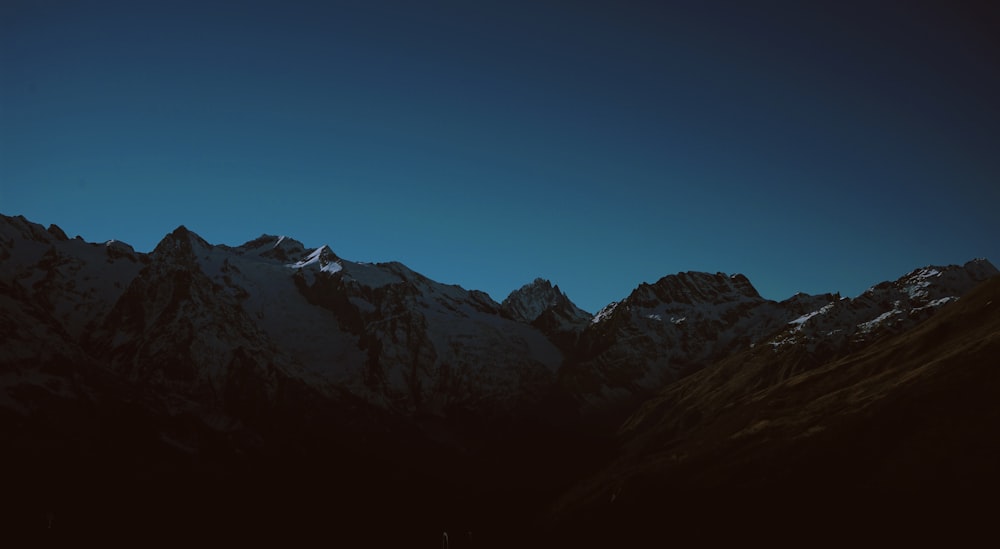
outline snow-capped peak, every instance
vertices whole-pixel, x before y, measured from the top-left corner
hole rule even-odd
[[[532,282],[525,285],[510,294],[501,305],[502,309],[512,318],[520,321],[529,323],[533,322],[549,309],[560,309],[564,315],[577,321],[585,322],[592,318],[590,314],[578,308],[557,286],[553,286],[550,281],[542,278],[537,278]]]
[[[300,269],[311,266],[317,265],[320,271],[331,274],[339,272],[343,268],[338,257],[333,253],[327,245],[322,245],[309,254],[305,259],[286,265],[290,268]]]

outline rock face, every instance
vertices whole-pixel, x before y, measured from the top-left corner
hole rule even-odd
[[[984,536],[989,523],[980,502],[1000,489],[998,433],[1000,410],[994,405],[1000,374],[1000,277],[993,276],[911,329],[898,332],[895,324],[879,337],[856,326],[870,322],[872,311],[850,317],[850,323],[870,344],[830,360],[819,358],[810,370],[795,372],[784,369],[794,344],[748,348],[668,386],[637,408],[619,430],[620,450],[615,460],[576,485],[553,507],[562,523],[553,539],[599,545],[664,538],[661,516],[673,517],[670,540],[742,542],[749,532],[791,547],[835,522],[845,539],[874,535],[920,542],[929,534]],[[888,295],[894,301],[939,299],[946,286],[993,272],[985,263],[978,261],[959,267],[918,269],[894,282],[878,286],[856,298],[866,304],[873,295]],[[836,300],[838,307],[857,313],[846,300]],[[927,523],[930,528],[910,529],[915,520]]]
[[[917,269],[894,281],[877,284],[856,297],[835,300],[790,321],[786,329],[774,336],[769,343],[777,349],[792,346],[805,346],[812,351],[823,345],[857,345],[886,335],[905,331],[931,316],[936,309],[953,301],[987,279],[998,274],[997,269],[985,259],[975,259],[961,266],[929,266]]]
[[[809,355],[814,362],[858,349],[884,335],[909,329],[928,317],[939,307],[954,300],[999,271],[986,260],[973,260],[963,266],[927,267],[914,271],[893,282],[883,282],[853,300],[829,294],[813,295],[799,294],[780,302],[763,299],[744,276],[690,272],[667,276],[652,284],[643,284],[624,300],[610,304],[597,314],[582,335],[572,362],[563,370],[563,379],[585,406],[645,397],[674,381],[741,350],[764,344],[796,356]]]
[[[204,270],[201,262],[212,254],[212,246],[181,226],[163,239],[148,257],[148,264],[131,282],[99,327],[88,336],[86,346],[93,355],[129,381],[156,390],[189,397],[193,402],[241,414],[255,402],[263,408],[274,400],[279,379],[297,375],[297,371],[241,305],[241,293],[214,281]]]
[[[613,303],[598,313],[582,335],[575,364],[563,373],[582,400],[591,403],[639,398],[736,350],[750,345],[773,332],[792,319],[833,299],[832,295],[810,296],[801,295],[780,303],[763,299],[744,276],[695,272],[667,276],[652,284],[642,284],[622,301]]]
[[[558,287],[540,278],[514,292],[499,305],[484,293],[436,283],[398,263],[366,264],[341,259],[327,246],[309,248],[289,237],[264,235],[237,247],[212,245],[182,226],[164,238],[150,254],[140,254],[119,240],[96,245],[69,238],[56,226],[45,229],[24,219],[4,217],[0,226],[0,281],[5,285],[8,316],[35,320],[9,321],[11,335],[25,340],[5,347],[5,362],[30,361],[55,350],[100,364],[123,379],[223,410],[244,409],[254,400],[273,401],[284,380],[294,379],[333,399],[346,393],[378,407],[407,415],[469,410],[512,413],[557,388],[573,397],[581,408],[633,401],[737,351],[764,344],[778,352],[828,355],[911,327],[998,271],[986,260],[974,260],[963,266],[924,267],[894,281],[878,284],[856,298],[800,294],[781,302],[763,299],[745,276],[689,272],[666,276],[652,284],[644,284],[592,316],[576,307]],[[48,335],[30,336],[25,326],[33,324]]]
[[[119,240],[96,245],[69,238],[55,225],[47,230],[22,218],[3,217],[0,226],[0,283],[4,283],[9,332],[20,343],[5,346],[3,360],[11,364],[58,352],[104,366],[125,380],[221,410],[248,409],[248,402],[273,401],[285,380],[295,380],[332,399],[347,394],[377,407],[406,415],[469,411],[512,413],[556,390],[573,397],[580,409],[633,401],[735,352],[764,344],[776,352],[825,356],[854,349],[886,334],[907,330],[997,271],[987,260],[974,260],[963,266],[926,267],[875,286],[856,298],[799,294],[779,303],[762,298],[745,276],[684,271],[642,286],[593,315],[579,309],[558,287],[541,278],[516,290],[499,305],[484,293],[436,283],[398,263],[366,264],[340,258],[327,246],[308,248],[290,237],[263,235],[238,247],[212,245],[182,226],[165,237],[151,253],[141,254]]]
[[[37,304],[61,330],[69,340],[77,341],[100,323],[146,263],[147,257],[134,252],[129,246],[113,241],[103,244],[86,243],[81,240],[67,240],[63,231],[54,225],[47,230],[20,217],[0,217],[0,280],[17,289],[12,291],[25,292],[24,296]]]
[[[563,355],[542,333],[530,326],[505,318],[501,313],[500,306],[484,293],[436,283],[398,263],[371,265],[339,260],[340,269],[332,275],[310,274],[304,266],[295,275],[295,285],[306,301],[330,312],[342,329],[356,339],[356,347],[362,354],[359,361],[345,369],[342,365],[317,364],[312,368],[321,373],[330,368],[338,370],[335,376],[355,392],[391,408],[409,412],[442,413],[452,408],[487,407],[494,406],[509,411],[519,403],[537,398],[552,382]]]
[[[195,401],[230,410],[235,402],[273,400],[282,379],[298,379],[332,396],[344,390],[373,404],[406,414],[422,413],[443,414],[450,408],[474,407],[508,412],[543,393],[552,384],[563,354],[538,330],[503,316],[499,305],[483,293],[435,283],[398,263],[371,265],[342,260],[326,246],[310,250],[291,238],[263,236],[238,247],[213,246],[182,226],[164,238],[150,254],[137,254],[126,244],[114,241],[101,245],[65,240],[21,218],[4,218],[4,282],[25,294],[23,298],[44,304],[48,321],[70,347],[77,348],[133,383],[185,395]]]
[[[588,321],[593,316],[574,305],[558,286],[553,286],[551,282],[542,278],[538,278],[511,293],[501,304],[502,309],[507,315],[516,320],[527,323],[531,323],[550,310],[556,310],[558,315],[567,317],[578,323]]]
[[[539,457],[507,442],[523,437],[509,422],[525,422],[553,386],[564,355],[540,330],[508,318],[487,294],[436,283],[398,263],[366,264],[343,260],[328,247],[308,248],[293,239],[266,235],[236,247],[212,245],[182,226],[168,235],[149,253],[137,253],[124,243],[89,244],[19,218],[0,217],[0,434],[7,459],[24,475],[7,488],[12,499],[23,503],[11,519],[20,524],[44,524],[54,507],[57,523],[74,531],[102,530],[109,515],[126,531],[147,532],[168,526],[237,532],[253,523],[289,526],[296,523],[342,521],[332,534],[337,540],[357,524],[369,544],[411,546],[414,534],[444,516],[460,516],[453,503],[480,491],[492,495],[523,486],[511,472],[488,478],[471,476],[496,457],[532,478],[558,474],[553,465],[538,474]],[[338,496],[332,509],[300,494],[302,485]],[[375,518],[385,516],[402,527],[388,533]]]
[[[168,234],[151,253],[139,253],[123,242],[88,243],[18,217],[0,216],[0,435],[17,470],[29,471],[11,493],[30,499],[25,520],[45,516],[46,493],[68,500],[79,526],[101,521],[106,509],[76,495],[107,491],[106,477],[117,480],[106,501],[144,533],[163,526],[147,506],[188,525],[228,508],[235,527],[286,512],[282,524],[300,524],[304,515],[323,522],[332,514],[306,503],[285,507],[300,496],[287,486],[322,484],[324,493],[345,492],[353,520],[390,515],[416,531],[446,515],[466,525],[475,521],[469,509],[488,509],[496,531],[532,520],[523,494],[538,505],[603,460],[610,436],[629,415],[628,430],[660,449],[673,435],[700,432],[754,437],[768,426],[742,425],[743,416],[759,410],[758,397],[779,386],[791,391],[838,363],[863,378],[852,357],[866,357],[886,341],[916,333],[941,308],[962,308],[967,291],[999,273],[986,259],[960,266],[923,267],[853,298],[799,294],[780,302],[763,299],[742,274],[687,272],[666,276],[591,315],[577,308],[557,286],[539,278],[497,303],[484,293],[435,282],[398,263],[361,264],[339,257],[329,246],[308,247],[289,237],[264,235],[239,246],[212,245],[183,226]],[[950,341],[974,322],[939,323],[922,337]],[[909,340],[890,349],[916,356],[931,343]],[[230,495],[192,505],[189,490]],[[798,394],[772,402],[776,410],[815,396]],[[614,502],[621,486],[601,486],[597,499]],[[263,474],[270,486],[264,498],[249,497]],[[383,494],[403,495],[388,512]],[[413,546],[411,536],[379,545]],[[907,371],[887,387],[906,386]],[[503,547],[522,538],[512,531]],[[699,441],[684,451],[701,452]],[[978,296],[982,309],[993,301]]]
[[[566,352],[572,352],[578,343],[580,334],[592,319],[592,315],[576,306],[557,286],[553,286],[550,281],[539,278],[511,293],[501,304],[502,311],[509,317],[521,322],[530,324],[543,332],[557,345]]]

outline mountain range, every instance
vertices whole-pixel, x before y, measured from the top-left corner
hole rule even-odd
[[[341,258],[327,245],[312,248],[285,236],[262,235],[239,246],[213,245],[181,226],[145,254],[120,241],[90,243],[18,217],[0,216],[0,437],[13,474],[10,519],[27,529],[96,532],[206,529],[238,537],[273,531],[437,548],[445,531],[452,546],[563,545],[567,540],[670,539],[736,516],[761,518],[754,502],[781,496],[775,511],[799,511],[787,501],[805,501],[827,511],[807,518],[841,517],[829,508],[858,493],[891,507],[904,498],[936,510],[934,496],[958,498],[996,486],[1000,425],[994,406],[1000,323],[997,268],[983,258],[960,265],[921,267],[854,297],[798,294],[782,301],[764,299],[743,274],[689,272],[667,275],[590,315],[548,280],[536,279],[498,303],[482,292],[436,282],[398,263],[360,263]]]

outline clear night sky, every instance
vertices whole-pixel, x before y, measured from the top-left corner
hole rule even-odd
[[[848,1],[732,2],[427,1],[219,2],[0,1],[0,212],[58,226],[93,242],[119,238],[146,252],[180,223],[214,243],[239,244],[265,233],[290,235],[313,247],[326,243],[340,256],[357,261],[400,261],[436,280],[487,291],[497,300],[537,276],[549,278],[590,312],[663,275],[686,270],[743,272],[766,298],[783,299],[798,291],[858,294],[870,285],[926,264],[960,263],[982,255],[1000,264],[1000,18],[989,3]]]

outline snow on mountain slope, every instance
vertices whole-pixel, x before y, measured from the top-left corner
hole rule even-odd
[[[780,303],[763,299],[744,276],[687,272],[665,277],[654,284],[641,284],[627,299],[613,303],[598,313],[583,334],[573,362],[564,369],[562,379],[580,399],[585,408],[639,398],[679,378],[707,366],[735,352],[765,343],[774,349],[790,353],[789,358],[779,360],[786,375],[863,346],[885,334],[906,331],[930,316],[938,307],[955,300],[988,277],[998,274],[995,267],[981,258],[959,266],[940,266],[917,269],[893,282],[881,282],[853,300],[830,294],[814,295],[798,294]]]
[[[25,317],[45,328],[9,330],[21,343],[3,349],[9,359],[23,362],[48,345],[62,356],[84,355],[135,381],[170,388],[220,404],[268,398],[286,378],[299,380],[334,398],[346,391],[381,407],[405,413],[443,414],[460,409],[507,411],[537,399],[557,384],[585,407],[638,398],[736,351],[767,342],[769,348],[808,353],[869,340],[882,333],[907,329],[997,270],[987,260],[975,260],[961,267],[925,267],[894,281],[878,284],[854,299],[798,294],[780,303],[762,298],[744,276],[690,272],[667,276],[639,288],[592,316],[578,309],[555,285],[540,279],[517,290],[499,305],[483,293],[434,282],[398,263],[362,264],[340,258],[326,245],[311,249],[287,236],[263,235],[240,246],[211,245],[183,227],[166,236],[151,254],[140,254],[118,240],[96,245],[69,238],[56,226],[45,229],[22,218],[0,217],[0,281],[6,289],[6,324]]]
[[[658,517],[668,516],[702,542],[724,515],[746,526],[737,536],[753,531],[772,540],[788,535],[787,546],[797,546],[816,531],[826,531],[832,518],[849,530],[851,539],[875,534],[897,542],[903,534],[925,541],[930,530],[948,538],[977,524],[993,527],[979,507],[1000,488],[1000,446],[996,445],[1000,411],[995,405],[998,382],[997,358],[1000,354],[1000,277],[981,283],[916,327],[798,373],[776,375],[784,356],[763,345],[733,355],[667,387],[638,407],[618,432],[619,451],[604,470],[573,486],[554,508],[571,515],[587,507],[559,538],[590,542],[603,530],[620,546],[621,532],[640,533],[639,540],[663,530]],[[919,270],[889,285],[904,296],[920,282],[939,278],[919,276]],[[942,528],[908,530],[916,516]],[[961,278],[962,266],[932,269]],[[990,270],[982,264],[971,269],[985,275]],[[774,518],[780,516],[784,521],[776,534]],[[593,516],[607,517],[607,521],[594,526]],[[934,294],[933,283],[922,287]]]
[[[555,371],[562,360],[562,353],[539,331],[500,315],[500,306],[483,293],[434,282],[398,263],[366,264],[342,261],[342,269],[328,276],[317,276],[311,283],[305,275],[295,278],[299,289],[309,301],[330,310],[359,337],[367,358],[363,369],[353,381],[353,390],[380,399],[386,406],[437,413],[454,406],[470,406],[480,402],[491,402],[506,409],[527,395],[537,395],[552,383]]]
[[[785,329],[769,341],[775,349],[795,345],[803,345],[813,350],[820,344],[860,344],[888,333],[897,333],[909,329],[928,317],[940,306],[956,300],[963,294],[991,276],[998,274],[997,269],[986,259],[975,259],[963,265],[931,266],[916,269],[892,282],[883,282],[870,288],[857,297],[834,300],[791,321]]]
[[[527,323],[533,322],[548,310],[555,308],[568,320],[584,324],[591,319],[592,315],[578,308],[557,286],[553,286],[549,280],[538,278],[531,283],[525,285],[511,293],[501,304],[502,310],[515,320]]]
[[[451,406],[487,402],[506,407],[548,382],[563,357],[539,332],[501,318],[498,305],[481,293],[436,283],[398,263],[366,264],[341,260],[324,247],[283,266],[295,273],[291,278],[299,295],[317,311],[330,312],[341,327],[340,334],[351,334],[353,345],[334,345],[345,355],[338,361],[312,362],[309,368],[375,402],[394,409],[439,413]],[[296,329],[294,333],[315,333]]]
[[[833,296],[807,296],[802,294],[780,303],[763,299],[744,276],[695,272],[686,272],[664,277],[653,284],[642,284],[625,299],[602,309],[583,333],[576,362],[565,369],[563,379],[588,407],[630,400],[649,393],[737,349],[747,346],[768,335],[786,323],[830,300]]]
[[[255,311],[268,334],[311,372],[379,404],[409,413],[416,411],[439,413],[451,406],[469,406],[479,403],[508,407],[548,385],[563,356],[540,332],[501,317],[498,305],[484,293],[436,283],[398,263],[368,264],[339,259],[326,245],[310,252],[290,238],[264,236],[234,249],[240,257],[228,258],[231,274],[219,277],[222,283],[248,288],[245,307]]]
[[[313,265],[317,266],[321,272],[332,274],[340,271],[342,267],[334,253],[325,245],[310,253],[306,258],[291,264],[287,266],[298,270],[299,269]]]
[[[517,321],[530,324],[545,333],[553,343],[567,353],[571,353],[578,343],[580,335],[594,316],[576,306],[557,286],[553,286],[550,281],[539,278],[511,293],[501,304],[501,309],[505,315]]]
[[[334,314],[310,303],[294,284],[294,275],[300,272],[314,280],[316,272],[337,272],[331,266],[341,261],[325,246],[310,252],[299,242],[287,237],[273,237],[265,235],[236,248],[217,246],[203,256],[202,267],[218,285],[239,296],[242,308],[250,315],[281,350],[306,371],[331,383],[344,383],[357,376],[365,361],[365,355],[358,347],[357,337],[343,327]]]
[[[226,262],[217,249],[182,226],[163,239],[149,255],[149,263],[132,281],[99,328],[83,341],[93,355],[129,382],[163,395],[171,395],[171,406],[177,414],[184,410],[216,410],[244,418],[272,404],[283,380],[301,376],[299,366],[271,340],[241,304],[242,292],[219,283],[213,275],[226,268]]]
[[[183,226],[167,235],[150,254],[137,254],[126,244],[114,241],[98,245],[67,239],[57,227],[48,231],[21,218],[4,218],[0,228],[3,283],[16,284],[24,299],[45,302],[54,329],[126,379],[220,405],[256,396],[265,401],[273,396],[282,378],[300,379],[332,396],[345,390],[381,406],[405,413],[444,413],[455,406],[508,411],[521,402],[535,400],[552,384],[563,353],[536,329],[503,316],[499,305],[483,293],[436,283],[398,263],[370,264],[351,262],[337,257],[327,245],[308,249],[295,239],[265,235],[237,247],[211,245]]]
[[[41,304],[72,338],[78,338],[99,323],[130,282],[144,266],[144,256],[135,253],[127,244],[113,241],[102,244],[85,243],[80,239],[68,239],[61,229],[53,225],[47,230],[20,217],[0,216],[0,279],[10,284],[16,284],[25,290],[29,298]]]

